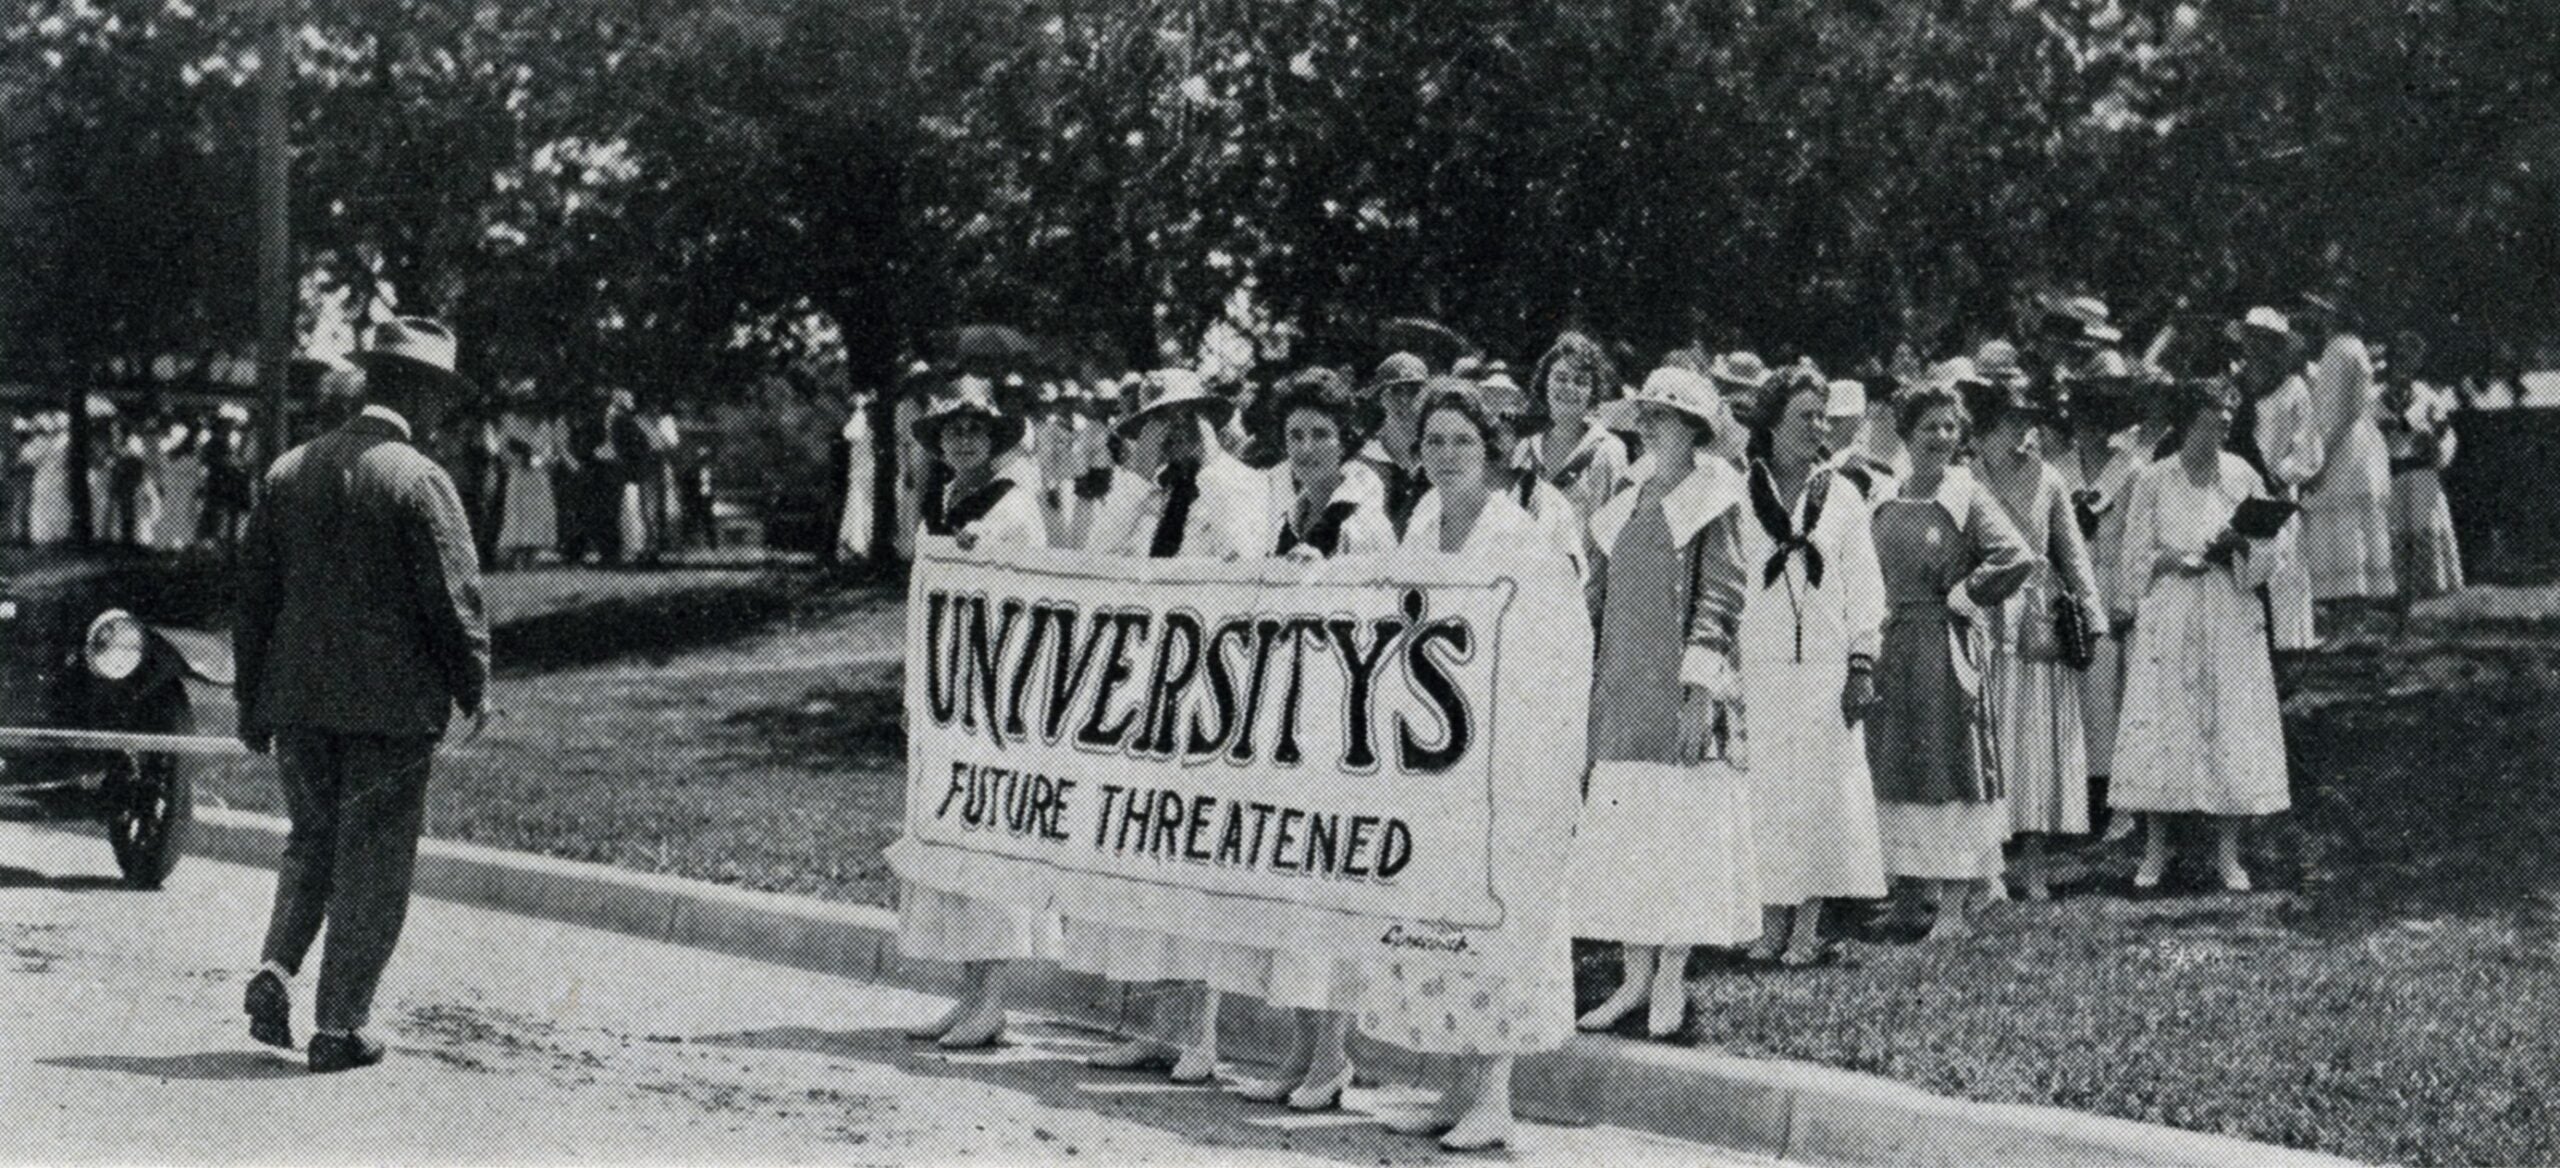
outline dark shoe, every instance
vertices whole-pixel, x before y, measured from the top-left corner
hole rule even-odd
[[[348,1035],[316,1033],[308,1046],[309,1070],[316,1074],[332,1073],[376,1065],[385,1059],[387,1049],[382,1043],[359,1031]]]
[[[260,970],[247,984],[243,1009],[248,1016],[250,1035],[257,1041],[276,1048],[291,1050],[295,1045],[290,1026],[290,994],[282,979],[271,970]]]

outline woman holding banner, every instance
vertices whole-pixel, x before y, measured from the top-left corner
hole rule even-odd
[[[1286,458],[1267,472],[1271,535],[1264,543],[1273,553],[1304,563],[1340,556],[1376,555],[1394,550],[1395,538],[1386,516],[1384,484],[1372,469],[1352,458],[1364,441],[1359,402],[1345,377],[1319,366],[1282,381],[1271,414],[1280,424]],[[1237,1095],[1255,1102],[1284,1102],[1295,1111],[1322,1111],[1337,1107],[1354,1074],[1346,1043],[1365,980],[1360,965],[1318,947],[1289,946],[1276,951],[1261,995],[1268,1004],[1292,1014],[1291,1043],[1272,1078],[1239,1084]]]
[[[1738,632],[1744,689],[1753,730],[1752,821],[1765,925],[1752,957],[1802,967],[1820,959],[1820,912],[1825,898],[1879,899],[1886,894],[1874,791],[1859,726],[1877,701],[1873,677],[1884,609],[1883,585],[1873,546],[1867,498],[1849,475],[1823,461],[1832,385],[1795,369],[1774,378],[1755,406],[1749,445],[1749,515],[1743,526],[1742,558],[1751,585]],[[1862,409],[1837,414],[1844,427],[1858,424]]]
[[[1421,949],[1372,969],[1361,1029],[1373,1038],[1425,1054],[1451,1056],[1438,1105],[1419,1115],[1391,1119],[1387,1126],[1404,1134],[1439,1135],[1444,1150],[1473,1151],[1507,1145],[1512,1132],[1511,1071],[1516,1055],[1558,1048],[1570,1032],[1570,940],[1559,933],[1539,949],[1538,976],[1521,980],[1484,972]],[[1406,529],[1399,556],[1476,554],[1518,557],[1545,547],[1536,523],[1507,493],[1494,489],[1492,461],[1503,427],[1474,384],[1445,376],[1425,384],[1418,421],[1423,464],[1435,487],[1419,502]]]
[[[1189,370],[1171,369],[1149,374],[1141,387],[1139,409],[1117,424],[1131,475],[1122,476],[1096,519],[1086,548],[1104,554],[1150,558],[1201,557],[1231,559],[1265,554],[1266,486],[1262,477],[1227,454],[1214,434],[1233,415],[1232,403],[1209,393],[1198,376]],[[1063,966],[1125,982],[1158,984],[1153,1031],[1096,1054],[1087,1061],[1100,1069],[1126,1069],[1172,1063],[1171,1077],[1178,1083],[1204,1083],[1216,1074],[1218,997],[1222,991],[1261,995],[1270,984],[1273,950],[1191,938],[1165,930],[1069,917],[1064,923]],[[1167,1008],[1165,995],[1178,985],[1197,986],[1189,994],[1196,1006],[1186,1021]]]
[[[910,958],[963,964],[965,990],[949,1011],[930,1024],[910,1030],[910,1037],[955,1049],[992,1045],[1004,1031],[1009,962],[1059,956],[1058,921],[1043,908],[1024,908],[907,882],[900,890],[899,951]],[[984,545],[1046,545],[1046,528],[1035,490],[996,473],[996,456],[1020,443],[1026,428],[1021,417],[1000,413],[983,384],[946,401],[913,424],[912,433],[920,448],[949,469],[948,483],[938,497],[921,500],[923,534],[954,538],[963,549]]]
[[[1591,775],[1566,883],[1577,936],[1620,943],[1623,973],[1616,993],[1577,1022],[1583,1030],[1605,1030],[1650,1001],[1646,1032],[1659,1040],[1684,1027],[1689,999],[1685,971],[1692,945],[1741,945],[1761,933],[1761,899],[1752,842],[1751,807],[1735,637],[1747,590],[1740,542],[1742,477],[1710,452],[1734,422],[1711,381],[1683,368],[1655,370],[1632,400],[1653,472],[1641,485],[1614,498],[1594,515],[1589,529],[1600,552],[1590,585],[1597,651],[1591,711]]]

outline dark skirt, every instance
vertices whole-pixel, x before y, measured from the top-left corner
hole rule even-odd
[[[1958,644],[1972,645],[1971,662],[1982,662],[1977,630],[1959,631],[1943,608],[1905,607],[1893,611],[1885,625],[1876,681],[1882,703],[1865,722],[1870,767],[1879,800],[1904,803],[1986,802],[2002,794],[1989,736],[1990,721],[1978,668],[1959,673]]]

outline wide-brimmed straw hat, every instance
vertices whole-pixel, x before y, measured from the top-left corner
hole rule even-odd
[[[995,399],[992,383],[980,377],[964,376],[957,380],[950,392],[929,402],[927,412],[913,423],[910,431],[919,445],[938,454],[942,430],[951,423],[966,418],[978,418],[990,428],[990,452],[1002,452],[1019,443],[1027,428],[1021,415],[1002,412]]]
[[[2026,368],[2019,350],[2010,341],[1995,339],[1982,344],[1971,359],[1978,375],[1990,383],[2006,388],[2021,386],[2031,381],[2033,377]]]
[[[1187,414],[1203,418],[1213,427],[1224,426],[1234,413],[1234,404],[1231,400],[1211,393],[1197,373],[1187,369],[1171,368],[1148,373],[1138,388],[1138,408],[1114,427],[1124,438],[1135,435],[1147,422],[1156,418]]]
[[[468,396],[476,392],[475,384],[457,372],[458,340],[449,327],[429,317],[404,316],[385,321],[374,328],[369,346],[350,354],[347,360],[368,372],[396,367],[424,374],[427,381],[447,394]]]
[[[1704,376],[1682,367],[1663,367],[1651,373],[1636,393],[1627,399],[1631,409],[1650,407],[1674,411],[1706,426],[1712,438],[1732,432],[1735,424],[1732,412],[1715,382]]]

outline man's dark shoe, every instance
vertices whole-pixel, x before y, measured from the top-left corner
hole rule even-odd
[[[371,1066],[382,1062],[387,1052],[385,1045],[360,1031],[344,1035],[316,1032],[308,1047],[309,1070],[316,1074],[332,1073]]]
[[[244,1010],[248,1016],[250,1033],[255,1040],[270,1046],[290,1050],[295,1046],[290,1024],[290,994],[282,979],[271,970],[261,970],[247,983]]]

